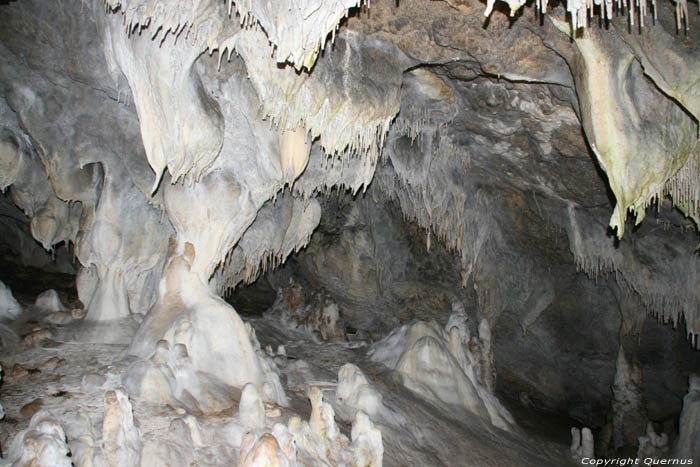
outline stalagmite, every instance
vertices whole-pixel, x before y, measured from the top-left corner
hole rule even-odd
[[[0,318],[5,319],[15,319],[21,314],[22,308],[14,297],[10,288],[0,281]]]
[[[611,403],[611,414],[613,426],[613,442],[616,449],[624,445],[634,444],[638,437],[646,433],[647,420],[641,392],[642,382],[642,373],[638,364],[628,362],[621,346],[618,355],[613,391],[613,399]]]
[[[352,442],[349,449],[352,454],[348,464],[354,466],[379,467],[383,466],[383,457],[384,449],[381,432],[374,425],[367,414],[362,411],[358,411],[353,422],[351,434],[351,438]]]
[[[265,424],[265,410],[263,402],[254,385],[249,383],[243,389],[239,406],[239,423],[255,431],[264,429]]]
[[[602,452],[608,429],[618,449],[648,457],[667,455],[668,442],[646,419],[663,420],[670,439],[686,373],[696,367],[696,356],[678,333],[648,317],[685,329],[695,346],[700,328],[700,263],[694,254],[700,194],[698,167],[698,35],[689,25],[688,2],[570,0],[546,20],[547,0],[535,1],[536,19],[519,13],[525,1],[486,2],[486,13],[461,1],[363,2],[359,0],[191,0],[0,1],[0,270],[19,300],[0,282],[0,358],[4,365],[0,439],[8,462],[23,465],[187,465],[228,462],[243,465],[439,465],[560,466],[594,456],[591,429],[572,429],[571,453],[560,443],[538,442],[527,419],[533,410],[564,415],[603,432]],[[685,398],[675,453],[694,458],[696,377]],[[501,397],[527,406],[518,425]],[[630,211],[643,222],[632,229],[625,219]],[[592,24],[591,11],[600,11],[601,27]]]
[[[571,433],[572,439],[570,447],[571,458],[576,462],[582,462],[584,458],[588,462],[595,459],[594,439],[590,428],[586,427],[579,429],[575,427],[571,427]]]
[[[463,312],[458,309],[450,318],[445,329],[439,328],[436,323],[416,322],[396,329],[382,340],[373,345],[369,353],[372,360],[379,362],[396,371],[405,386],[428,400],[443,404],[450,408],[459,407],[468,411],[504,430],[509,430],[516,424],[509,412],[488,389],[479,377],[481,356],[472,354],[469,349],[470,341]]]
[[[691,374],[689,378],[688,388],[688,392],[683,401],[683,408],[680,416],[679,425],[679,434],[675,445],[672,452],[674,457],[681,458],[693,459],[697,462],[700,461],[700,445],[697,441],[700,434],[700,377],[696,374]]]
[[[250,434],[245,438],[241,447],[241,457],[238,464],[242,467],[261,467],[265,466],[274,467],[289,467],[290,463],[281,451],[278,442],[272,434],[266,433],[256,440],[249,438]]]
[[[106,392],[104,401],[105,411],[102,427],[102,442],[103,460],[107,465],[123,467],[138,465],[140,457],[141,444],[139,431],[134,425],[132,407],[127,395],[121,390],[117,390]]]
[[[9,459],[15,461],[10,465],[25,466],[40,466],[71,467],[70,451],[67,444],[64,429],[47,411],[39,411],[33,416],[27,429],[17,434],[10,446],[10,454]]]
[[[653,458],[657,459],[667,457],[669,453],[669,441],[668,437],[665,433],[657,434],[654,429],[653,425],[650,421],[647,425],[646,434],[638,438],[639,446],[638,445],[637,458],[640,459]]]
[[[62,303],[56,290],[50,289],[45,291],[40,294],[35,301],[34,307],[38,308],[46,312],[57,312],[66,311],[67,309]]]
[[[338,376],[338,386],[336,392],[336,397],[339,403],[347,406],[351,408],[348,418],[354,418],[356,413],[362,412],[371,417],[375,417],[379,412],[382,407],[382,395],[374,389],[360,369],[351,363],[347,363],[339,369]]]

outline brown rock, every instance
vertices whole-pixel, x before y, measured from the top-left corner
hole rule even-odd
[[[28,346],[34,346],[52,337],[52,333],[48,330],[44,330],[40,328],[35,328],[31,333],[24,337],[22,341],[23,345]]]
[[[283,455],[281,454],[279,445],[275,437],[269,433],[264,433],[253,446],[242,461],[241,465],[245,467],[250,467],[258,465],[267,465],[271,467],[279,467],[283,465]]]
[[[24,405],[20,410],[21,415],[26,418],[30,418],[37,412],[41,409],[43,405],[43,401],[40,399],[36,399],[29,403]]]
[[[28,369],[23,366],[19,364],[15,364],[12,368],[9,376],[12,378],[21,378],[27,376],[29,373]]]
[[[38,366],[38,369],[42,371],[49,371],[57,367],[62,365],[65,361],[61,359],[56,356],[54,356]]]
[[[86,316],[87,312],[85,309],[76,308],[71,310],[71,315],[73,319],[82,319]]]

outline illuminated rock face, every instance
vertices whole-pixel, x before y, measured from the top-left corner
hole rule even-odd
[[[461,306],[456,306],[456,311],[451,315],[445,328],[441,329],[433,322],[428,323],[419,321],[396,329],[384,339],[376,343],[369,352],[373,361],[380,362],[395,371],[406,387],[439,405],[444,404],[452,410],[464,409],[504,430],[512,430],[515,424],[513,417],[489,389],[489,377],[480,372],[479,364],[483,357],[481,350],[486,349],[490,343],[490,335],[486,321],[480,328],[479,337],[470,337],[466,314]]]
[[[695,28],[686,39],[676,36],[666,3],[659,4],[660,23],[629,35],[622,17],[605,29],[590,28],[570,41],[558,20],[540,22],[523,15],[512,23],[497,11],[484,28],[481,11],[463,2],[382,2],[356,10],[357,1],[238,2],[153,0],[40,2],[28,0],[0,5],[0,187],[8,189],[1,205],[8,249],[21,250],[24,265],[47,264],[39,247],[56,254],[58,270],[78,269],[77,292],[87,312],[83,341],[125,343],[108,328],[118,322],[138,329],[129,344],[131,362],[123,383],[142,399],[212,413],[235,406],[230,392],[252,384],[263,400],[285,406],[287,398],[275,364],[263,353],[253,331],[220,296],[243,281],[249,283],[310,244],[285,274],[295,274],[333,298],[332,308],[312,316],[324,342],[348,339],[347,327],[376,339],[416,318],[441,323],[401,350],[392,366],[416,394],[461,407],[508,430],[512,420],[491,394],[506,381],[512,394],[579,417],[592,405],[590,423],[602,425],[618,354],[639,355],[645,378],[635,386],[658,395],[665,380],[675,394],[685,391],[683,376],[697,360],[672,332],[645,319],[649,312],[684,327],[693,344],[700,329],[700,275],[690,221],[667,206],[622,237],[629,208],[641,221],[650,202],[676,206],[697,220],[698,43]],[[382,412],[382,398],[355,373],[345,374],[342,389],[362,387],[366,397],[344,394],[359,431],[348,448],[369,464],[381,464],[381,439],[366,416]],[[282,456],[285,442],[257,435],[249,440],[250,456]],[[445,328],[451,303],[464,300],[477,325]],[[668,417],[681,411],[677,402],[649,403],[648,416]],[[662,363],[649,357],[671,347],[679,357],[665,378]],[[17,319],[19,310],[8,297],[2,318]],[[582,372],[569,376],[566,369],[582,360]],[[420,375],[441,370],[439,381]],[[606,232],[609,221],[621,241]],[[530,377],[543,361],[547,369]]]

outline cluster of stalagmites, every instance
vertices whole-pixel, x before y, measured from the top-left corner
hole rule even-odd
[[[61,421],[48,411],[44,410],[37,411],[31,418],[28,428],[16,434],[9,447],[5,458],[0,464],[15,467],[41,466],[69,467],[74,465],[85,467],[108,465],[113,466],[140,466],[141,445],[138,430],[134,424],[131,404],[124,390],[116,389],[104,393],[104,413],[101,434],[92,436],[87,435],[75,440],[67,440]]]
[[[678,427],[678,437],[672,446],[666,433],[657,433],[652,422],[647,420],[645,427],[640,431],[637,426],[624,426],[631,423],[636,424],[645,420],[636,395],[630,398],[629,393],[637,391],[628,375],[629,368],[625,362],[620,366],[624,356],[620,356],[618,363],[618,374],[616,378],[615,395],[612,403],[614,431],[612,436],[615,444],[609,452],[605,445],[602,452],[606,458],[615,458],[615,450],[625,445],[637,445],[637,459],[673,459],[677,461],[690,462],[700,460],[700,447],[696,441],[700,430],[700,376],[693,374],[689,376],[688,392],[684,399]],[[588,462],[596,457],[596,449],[592,431],[587,427],[582,428],[572,427],[570,451],[573,461],[580,462],[584,459]],[[636,440],[624,439],[630,436],[636,436]],[[624,397],[621,392],[629,395]]]
[[[277,64],[289,61],[297,68],[311,68],[327,36],[356,1],[293,2],[289,19],[285,2],[238,2],[244,28],[233,27],[221,2],[192,2],[187,10],[179,2],[134,0],[108,3],[111,13],[96,20],[109,68],[117,87],[128,85],[132,92],[147,161],[156,174],[150,191],[118,156],[101,160],[102,172],[91,160],[73,164],[81,193],[56,194],[65,183],[19,131],[3,131],[0,147],[3,165],[1,188],[12,185],[12,199],[31,219],[32,235],[48,249],[62,241],[74,243],[82,267],[77,288],[93,322],[135,318],[142,322],[128,353],[132,359],[123,381],[126,389],[107,392],[101,437],[86,438],[73,454],[74,462],[119,464],[147,463],[149,453],[141,453],[127,392],[138,400],[212,414],[230,406],[230,388],[242,388],[238,435],[232,437],[243,465],[304,463],[303,459],[362,465],[381,465],[381,436],[369,417],[382,413],[382,398],[357,367],[343,366],[336,396],[355,415],[351,440],[340,433],[318,387],[309,392],[313,413],[308,423],[292,416],[287,424],[269,425],[274,409],[287,403],[276,366],[260,347],[253,331],[213,290],[257,277],[260,262],[281,261],[307,242],[321,215],[317,202],[309,197],[325,187],[344,186],[355,192],[372,181],[380,148],[400,105],[401,69],[368,79],[359,75],[373,70],[337,65],[301,74]],[[662,124],[628,127],[637,111],[620,105],[628,65],[635,62],[629,48],[612,46],[597,33],[575,38],[582,59],[573,67],[581,97],[583,128],[619,202],[611,222],[621,236],[628,208],[642,216],[648,204],[665,192],[679,193],[667,183],[697,154],[697,143],[686,136],[696,128],[677,104],[664,101]],[[457,307],[445,328],[425,321],[402,326],[372,348],[372,359],[392,368],[407,388],[435,403],[472,412],[508,431],[513,427],[512,417],[494,396],[490,327],[486,320],[478,324],[478,337],[471,334],[464,312]],[[463,256],[466,283],[474,268],[483,244],[497,236],[485,200],[464,197],[458,205],[485,205],[473,214],[461,209],[434,218],[425,200],[412,193],[404,173],[404,213],[441,233]],[[59,423],[41,412],[18,438],[13,452],[19,465],[34,463],[65,464],[68,445]],[[345,338],[337,305],[321,296],[315,306],[282,307],[282,320],[324,340]],[[223,79],[214,75],[199,59],[203,51],[238,52],[246,69]],[[621,378],[615,385],[615,432],[623,433],[637,402],[636,386]],[[650,170],[631,171],[629,157],[650,139],[673,142],[653,153],[676,154]],[[697,426],[698,384],[694,379],[685,402],[677,450],[690,453],[693,426]],[[20,86],[7,93],[13,107],[7,114],[21,113],[31,122],[35,92]],[[362,156],[330,167],[309,160],[313,138],[325,153]],[[56,306],[56,296],[47,294],[36,305],[51,309],[57,325],[83,316]],[[369,48],[349,35],[336,52],[351,64]],[[206,443],[206,426],[187,416],[178,423],[194,443]],[[578,245],[574,238],[581,233],[572,214],[570,238],[575,257],[589,258],[609,250]],[[13,320],[22,311],[4,285],[0,289],[0,317]],[[695,301],[670,308],[685,313],[690,333],[699,330]],[[572,450],[577,458],[590,454],[589,431],[574,435]],[[664,451],[663,437],[648,430],[639,449]],[[568,2],[575,30],[591,3]],[[124,23],[130,33],[147,29],[157,40],[123,34]],[[649,282],[624,273],[637,292]],[[171,174],[155,197],[140,196],[155,191],[166,169]],[[44,329],[30,333],[28,344],[48,338]],[[290,185],[298,196],[286,195],[274,203],[281,188]],[[276,43],[276,61],[259,52]],[[236,274],[221,270],[228,254]],[[104,342],[108,337],[101,332],[88,340]],[[609,263],[622,270],[617,253]],[[647,57],[645,65],[648,74],[655,63]],[[508,1],[514,12],[523,1]],[[604,0],[605,14],[609,16],[611,1]],[[692,205],[698,197],[691,194],[684,202]],[[644,18],[645,1],[636,4]],[[645,176],[648,171],[657,173],[651,182]],[[187,40],[173,40],[183,30]],[[686,18],[685,1],[677,1]],[[693,110],[682,95],[678,101]],[[262,122],[267,117],[280,127]],[[169,235],[176,236],[167,249]]]
[[[374,425],[366,413],[358,411],[354,418],[350,440],[340,431],[334,419],[334,410],[323,398],[323,392],[317,387],[312,387],[308,393],[312,408],[310,419],[304,422],[297,416],[291,417],[287,424],[275,423],[270,431],[266,431],[265,406],[253,386],[246,386],[243,391],[239,411],[239,423],[251,429],[241,440],[239,465],[244,466],[266,465],[261,461],[271,462],[271,465],[291,466],[328,463],[335,465],[378,467],[382,465],[383,449],[381,433]]]
[[[335,421],[333,408],[323,400],[322,390],[313,386],[308,393],[312,408],[308,422],[296,416],[290,417],[287,423],[275,422],[280,416],[280,409],[264,403],[255,386],[249,383],[242,390],[237,418],[226,427],[217,427],[218,431],[227,434],[226,439],[238,452],[238,465],[246,467],[269,465],[284,467],[294,467],[298,465],[330,465],[366,467],[378,467],[382,465],[383,449],[381,432],[376,428],[368,415],[358,408],[354,416],[350,439],[341,433]],[[139,429],[135,426],[131,403],[123,388],[106,392],[104,399],[104,413],[101,434],[86,435],[76,440],[67,440],[61,423],[46,411],[39,411],[33,416],[27,429],[17,434],[9,448],[9,455],[3,465],[22,467],[35,465],[61,467],[86,467],[107,465],[128,467],[135,466],[162,465],[163,460],[157,450],[142,448]],[[191,414],[171,421],[170,429],[190,442],[190,448],[202,448],[213,442],[216,437],[212,428]]]
[[[264,318],[278,320],[289,328],[301,331],[311,336],[318,341],[341,341],[346,339],[345,327],[338,305],[328,294],[321,292],[314,292],[310,298],[306,299],[302,286],[291,277],[289,284],[279,289],[274,304],[264,314]]]
[[[349,438],[340,431],[331,405],[324,401],[323,391],[315,386],[307,390],[311,406],[311,418],[306,422],[284,408],[286,398],[282,389],[250,382],[242,385],[237,416],[225,426],[214,426],[187,413],[219,413],[231,406],[230,387],[194,366],[182,337],[189,325],[179,326],[172,345],[166,338],[158,341],[153,355],[147,360],[129,357],[134,362],[123,375],[124,386],[105,392],[101,433],[89,432],[75,439],[67,439],[62,422],[47,410],[23,408],[22,414],[34,413],[27,429],[16,434],[9,446],[5,447],[6,456],[0,465],[25,466],[138,466],[163,465],[162,452],[151,444],[144,444],[134,416],[130,395],[140,404],[154,404],[159,407],[176,407],[183,416],[170,421],[171,429],[183,435],[190,443],[189,450],[224,442],[238,453],[238,466],[276,465],[281,466],[314,465],[336,465],[371,467],[381,466],[383,453],[382,435],[371,420],[382,398],[369,389],[369,384],[359,368],[346,365],[339,373],[338,392],[342,405],[352,417],[352,429]],[[54,315],[66,311],[55,291],[51,290],[40,295],[33,306],[41,315],[40,321],[49,321]],[[8,288],[0,282],[2,294],[0,324],[3,328],[22,315],[23,310]],[[264,358],[252,328],[246,324],[244,328],[255,352],[260,353],[259,361],[267,364],[270,372],[275,366],[270,359]],[[267,348],[267,356],[284,356],[284,347],[280,346],[277,353]],[[287,423],[282,423],[283,410],[288,419]],[[24,342],[28,346],[36,346],[39,342]],[[380,401],[372,403],[367,401],[368,397]],[[5,413],[0,405],[0,419]]]
[[[353,423],[349,438],[341,432],[335,420],[336,414],[320,387],[312,386],[306,391],[311,404],[310,420],[303,420],[276,401],[265,385],[245,384],[240,394],[237,415],[221,426],[191,413],[217,413],[231,406],[225,385],[196,370],[189,359],[186,346],[175,337],[174,344],[165,339],[159,340],[150,360],[137,359],[123,375],[124,385],[104,393],[104,409],[100,432],[87,433],[75,439],[67,439],[62,422],[46,410],[34,410],[28,428],[17,434],[6,449],[5,464],[16,466],[44,465],[67,466],[119,465],[126,466],[151,465],[162,460],[163,448],[143,440],[133,413],[131,397],[139,404],[178,407],[178,414],[170,422],[170,429],[192,450],[226,442],[242,466],[273,465],[285,466],[310,465],[381,466],[383,454],[382,433],[374,423],[393,419],[397,415],[384,405],[382,394],[356,365],[349,363],[339,369],[334,397],[342,419]],[[417,321],[400,327],[370,347],[369,356],[392,370],[405,387],[433,404],[451,411],[465,410],[505,430],[513,430],[515,425],[511,416],[494,395],[490,329],[486,320],[479,323],[477,336],[471,334],[469,321],[460,303],[456,302],[445,328],[433,322]],[[698,458],[696,438],[700,425],[700,376],[691,376],[680,419],[678,439],[672,449],[666,434],[657,434],[650,422],[638,442],[638,457],[643,458]],[[636,392],[634,368],[620,352],[613,404],[621,420],[614,425],[625,434],[630,412],[638,409],[636,398],[628,395]],[[575,460],[595,458],[591,429],[572,428],[571,456]],[[49,319],[65,310],[54,290],[39,295],[33,307]],[[298,284],[291,283],[285,297],[268,318],[272,320],[290,304],[289,316],[294,316],[303,301]],[[8,288],[1,284],[4,291],[3,308],[14,312],[2,315],[2,321],[9,324],[24,313]],[[280,346],[276,353],[268,347],[265,351],[270,367],[275,367],[274,361],[286,361],[284,347]],[[247,336],[256,353],[262,353],[252,328],[246,324]],[[280,325],[296,329],[299,323],[279,320]]]

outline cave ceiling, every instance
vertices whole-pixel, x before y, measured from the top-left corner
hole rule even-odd
[[[91,320],[100,321],[152,313],[168,294],[194,280],[204,288],[182,292],[185,304],[253,280],[307,244],[322,215],[318,198],[336,190],[396,203],[405,217],[427,231],[426,243],[441,242],[458,259],[462,285],[475,288],[482,316],[496,319],[503,311],[550,299],[563,288],[557,280],[560,268],[614,280],[617,300],[635,303],[622,328],[627,332],[649,313],[685,327],[692,343],[700,329],[700,270],[695,256],[698,196],[698,38],[685,2],[595,6],[590,20],[584,3],[526,6],[513,2],[483,3],[409,0],[360,3],[352,0],[275,2],[130,0],[42,2],[28,0],[3,4],[0,43],[1,184],[11,201],[28,217],[18,236],[33,236],[47,251],[69,243],[78,261],[78,292]],[[159,320],[145,319],[140,336],[165,332]],[[187,272],[174,273],[173,258],[183,258]],[[136,353],[152,350],[153,339]]]

